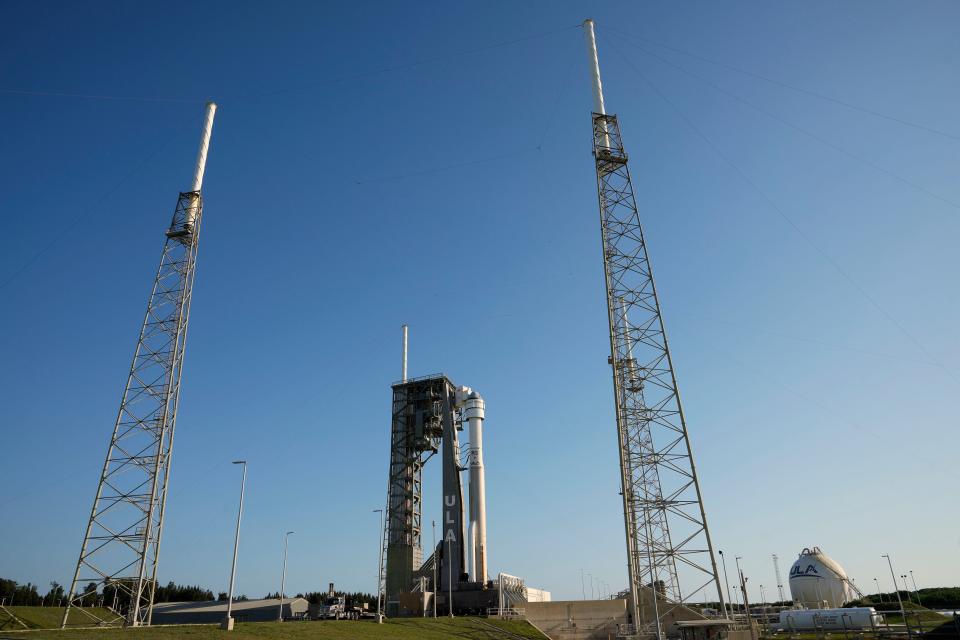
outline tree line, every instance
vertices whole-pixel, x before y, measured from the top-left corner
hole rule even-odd
[[[869,595],[846,606],[872,606],[879,610],[892,610],[899,609],[898,595],[905,605],[912,602],[928,609],[960,609],[960,587],[939,587],[935,588],[925,588],[918,591],[903,591]]]
[[[50,588],[45,594],[41,594],[37,585],[30,583],[20,584],[10,579],[0,578],[0,603],[7,605],[26,606],[65,606],[68,595],[62,585],[56,582],[50,582]],[[130,593],[133,583],[129,580],[110,581],[99,593],[97,584],[91,581],[76,596],[78,606],[104,606],[120,611],[126,610],[130,603]],[[229,598],[227,592],[218,592],[215,599],[213,591],[197,585],[180,585],[170,580],[166,585],[159,584],[155,586],[154,603],[179,602],[225,601]],[[360,608],[365,604],[371,609],[376,609],[376,596],[369,593],[336,591],[334,595],[344,597],[346,606]],[[313,591],[284,596],[303,598],[314,604],[326,602],[328,591]],[[234,601],[246,601],[250,599],[245,595],[234,595]],[[267,593],[266,598],[280,598],[279,593]]]

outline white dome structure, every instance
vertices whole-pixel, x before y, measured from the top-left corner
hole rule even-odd
[[[862,596],[852,584],[843,568],[834,560],[822,552],[819,547],[804,549],[790,569],[789,578],[789,586],[794,603],[809,608],[837,608]]]

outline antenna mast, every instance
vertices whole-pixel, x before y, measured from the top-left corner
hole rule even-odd
[[[81,616],[80,624],[87,626],[117,624],[123,621],[129,626],[149,625],[152,613],[172,451],[202,213],[201,189],[216,106],[212,101],[207,107],[191,190],[179,195],[165,243],[102,471],[61,624],[65,628],[73,610]],[[115,602],[124,613],[88,607],[97,596],[83,588],[93,583],[106,602]]]
[[[724,602],[695,467],[652,272],[635,199],[633,187],[616,115],[607,114],[602,90],[593,21],[587,20],[584,25],[593,92],[593,154],[595,158],[611,353],[608,361],[612,367],[631,600],[629,604],[632,628],[623,630],[627,636],[663,638],[667,622],[676,608],[694,604],[703,595],[715,588],[722,610]]]

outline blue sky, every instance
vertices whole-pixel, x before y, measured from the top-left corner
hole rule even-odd
[[[0,574],[24,582],[67,581],[73,569],[149,288],[177,192],[188,187],[205,99],[219,102],[204,190],[206,203],[160,578],[226,589],[241,456],[251,462],[236,589],[254,597],[278,589],[283,532],[292,529],[289,591],[317,590],[332,580],[346,589],[375,589],[377,520],[387,474],[390,384],[400,376],[400,323],[411,324],[411,375],[445,372],[484,393],[490,569],[522,576],[562,598],[581,597],[580,569],[621,589],[625,569],[590,130],[590,95],[580,21],[595,17],[608,109],[621,117],[715,544],[742,557],[752,590],[775,586],[770,554],[778,553],[784,573],[803,546],[821,545],[864,587],[876,576],[890,589],[883,552],[924,586],[957,585],[960,518],[953,507],[960,346],[955,239],[960,229],[960,127],[957,123],[960,7],[950,2],[665,3],[92,3],[6,2],[0,9],[0,116],[7,125],[0,142],[5,250],[0,256],[2,428]],[[426,471],[425,523],[438,515],[438,468]]]

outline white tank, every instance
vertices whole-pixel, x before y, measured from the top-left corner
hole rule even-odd
[[[838,608],[858,598],[860,594],[852,584],[843,568],[835,561],[822,552],[819,547],[804,549],[790,569],[789,584],[794,603],[812,609]]]
[[[827,630],[850,630],[873,629],[883,624],[883,617],[872,607],[856,607],[858,608],[818,609],[801,610],[793,609],[781,611],[779,623],[781,629],[788,631],[796,631],[820,629]]]

